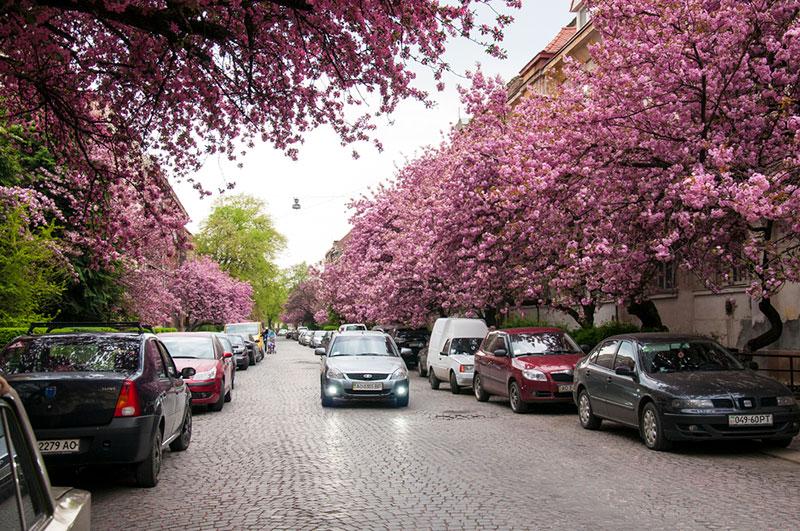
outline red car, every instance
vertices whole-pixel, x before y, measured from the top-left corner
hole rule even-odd
[[[491,395],[508,397],[513,411],[517,413],[525,413],[531,403],[544,402],[555,402],[572,403],[573,376],[576,363],[585,355],[569,335],[558,328],[517,328],[493,331],[487,334],[475,356],[473,387],[477,401],[487,401]]]
[[[173,333],[159,334],[159,338],[167,348],[179,371],[186,367],[193,367],[197,373],[186,381],[192,394],[192,405],[209,405],[212,411],[222,411],[225,402],[230,402],[232,398],[231,392],[234,386],[235,370],[235,362],[232,352],[226,351],[216,334],[209,332],[194,332],[192,333]]]

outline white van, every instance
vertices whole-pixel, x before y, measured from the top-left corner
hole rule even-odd
[[[362,324],[349,323],[347,324],[342,324],[338,329],[339,332],[354,331],[367,331],[366,325]]]
[[[458,394],[461,387],[471,387],[474,373],[474,355],[488,331],[486,324],[482,319],[456,318],[440,318],[435,322],[428,347],[428,352],[426,362],[427,373],[430,384],[433,389],[438,389],[441,381],[449,381],[451,393]]]

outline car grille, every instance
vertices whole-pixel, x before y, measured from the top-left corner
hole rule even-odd
[[[730,399],[713,399],[712,402],[715,408],[733,408],[733,401]]]
[[[574,380],[573,374],[570,372],[554,372],[556,373],[551,373],[551,377],[553,381],[560,382],[573,382]]]
[[[352,380],[361,380],[374,381],[383,380],[388,377],[388,373],[346,373],[347,377]],[[369,378],[365,378],[364,375],[369,374],[372,376]]]
[[[765,397],[760,399],[760,403],[762,407],[776,407],[777,405],[777,397]]]

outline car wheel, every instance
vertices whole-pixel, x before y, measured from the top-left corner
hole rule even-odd
[[[475,374],[473,380],[473,389],[475,397],[479,402],[485,402],[489,400],[490,396],[483,388],[482,385],[481,377],[479,374]]]
[[[248,370],[250,363],[249,356],[245,358],[240,369],[236,369],[245,371]]]
[[[406,396],[395,398],[395,407],[407,407],[409,403],[409,395],[406,395]]]
[[[192,429],[192,416],[191,407],[187,406],[182,428],[179,437],[170,443],[170,449],[173,451],[185,451],[189,446],[191,441]]]
[[[521,396],[521,392],[518,384],[514,381],[512,381],[509,386],[509,399],[512,411],[516,413],[526,413],[529,409],[529,405],[522,400]]]
[[[665,451],[670,449],[672,445],[671,441],[667,440],[664,435],[660,417],[653,403],[649,403],[643,408],[640,419],[640,434],[646,446],[650,449],[658,451]]]
[[[454,372],[452,371],[451,371],[449,379],[449,381],[451,393],[455,394],[459,394],[460,392],[460,386],[458,385],[456,377]]]
[[[593,414],[590,398],[586,390],[581,390],[578,401],[578,410],[580,423],[583,428],[589,430],[596,430],[602,425],[602,419]]]
[[[427,369],[425,365],[421,363],[419,363],[417,368],[420,377],[426,377],[428,373]]]
[[[431,388],[435,390],[439,389],[440,383],[440,381],[436,376],[432,368],[428,370],[428,377]]]
[[[772,448],[785,448],[789,446],[794,438],[788,437],[790,438],[770,439],[762,440],[762,443],[766,446]]]
[[[225,400],[224,385],[224,380],[223,380],[219,398],[218,401],[210,406],[211,411],[219,412],[223,409]]]
[[[137,464],[135,470],[135,477],[137,486],[148,488],[155,487],[158,483],[158,478],[161,466],[162,454],[162,434],[160,429],[156,429],[149,454],[145,460]]]
[[[256,363],[255,355],[254,353],[250,353],[248,356],[248,365],[255,365]]]

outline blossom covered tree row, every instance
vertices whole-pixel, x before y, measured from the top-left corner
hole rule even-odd
[[[580,324],[591,324],[596,305],[602,301],[626,302],[648,325],[647,291],[662,263],[673,262],[716,290],[733,268],[749,272],[751,293],[773,325],[772,335],[753,339],[748,346],[754,349],[773,341],[781,322],[769,300],[787,281],[800,281],[800,189],[800,78],[800,0],[687,0],[683,2],[596,0],[589,3],[602,41],[591,49],[593,69],[567,62],[564,81],[553,95],[532,95],[511,109],[503,85],[478,73],[462,96],[472,118],[467,128],[452,131],[443,143],[401,168],[394,183],[355,203],[353,230],[341,259],[327,268],[322,278],[328,304],[347,319],[423,323],[431,313],[477,312],[489,318],[527,302],[546,303],[569,312]]]

